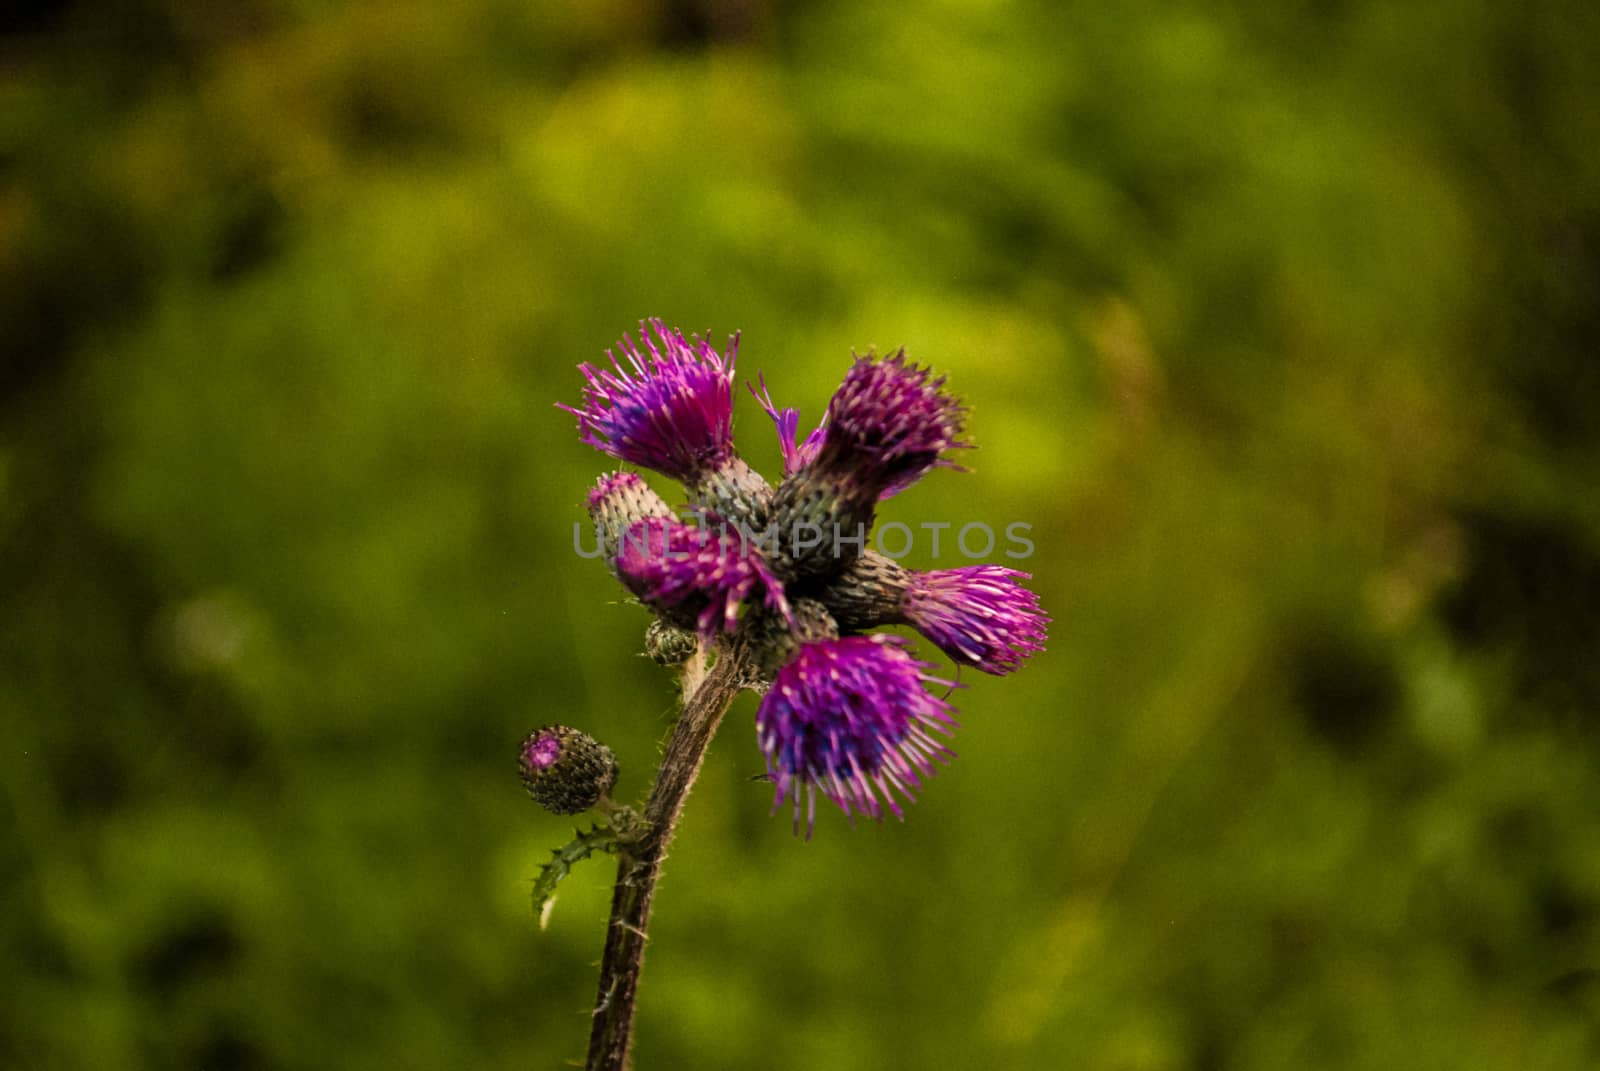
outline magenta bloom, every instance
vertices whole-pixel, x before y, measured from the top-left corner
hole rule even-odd
[[[858,357],[829,403],[816,460],[818,467],[871,489],[880,501],[909,487],[934,466],[959,467],[941,457],[946,450],[971,447],[960,439],[965,409],[956,399],[943,391],[944,379],[907,360],[903,348],[885,358]]]
[[[916,660],[904,639],[879,633],[806,644],[778,672],[757,713],[758,739],[777,789],[774,808],[793,798],[795,827],[798,832],[802,794],[805,798],[808,837],[814,824],[816,795],[820,793],[850,816],[857,812],[881,820],[884,805],[898,817],[904,817],[894,791],[913,801],[913,790],[952,754],[933,734],[948,734],[956,725],[950,703],[926,690],[925,684],[946,684],[926,675],[933,666]]]
[[[585,363],[579,366],[587,382],[581,406],[558,406],[576,415],[581,438],[606,454],[687,482],[726,463],[732,455],[732,382],[739,336],[730,337],[726,359],[698,336],[689,341],[679,329],[667,329],[659,318],[647,321],[656,341],[652,341],[643,321],[639,333],[645,352],[625,335],[619,342],[627,368],[608,350],[611,369]]]
[[[760,552],[733,533],[723,533],[710,526],[687,525],[669,518],[649,518],[633,525],[624,535],[615,561],[619,578],[646,605],[688,627],[695,627],[708,643],[719,632],[732,632],[739,624],[741,607],[751,598],[788,620],[790,612],[782,583],[772,574]]]
[[[953,659],[990,674],[1003,675],[1015,671],[1033,653],[1042,650],[1050,618],[1043,612],[1037,594],[1019,583],[1030,576],[1017,570],[993,565],[979,565],[946,570],[912,573],[899,607],[906,621]]]

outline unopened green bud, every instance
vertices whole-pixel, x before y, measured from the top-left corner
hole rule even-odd
[[[680,666],[695,654],[698,647],[697,636],[691,631],[679,628],[656,619],[648,626],[645,636],[646,653],[656,663],[663,666]]]

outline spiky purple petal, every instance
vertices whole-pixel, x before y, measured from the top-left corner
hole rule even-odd
[[[801,442],[798,436],[800,414],[798,409],[790,407],[779,410],[772,400],[763,376],[759,377],[761,388],[759,394],[753,384],[748,387],[775,425],[782,454],[784,475],[788,476],[814,460],[821,446],[826,426],[826,419]]]
[[[935,466],[960,467],[941,456],[947,450],[971,447],[960,438],[966,409],[943,389],[945,380],[923,367],[907,361],[903,348],[884,358],[858,357],[830,402],[816,459],[817,467],[864,484],[881,500],[899,493]]]
[[[692,619],[703,639],[710,640],[720,631],[732,632],[738,624],[741,606],[749,599],[759,599],[765,606],[786,618],[791,614],[782,584],[770,570],[760,552],[733,532],[724,532],[711,525],[689,525],[667,518],[650,518],[633,525],[623,537],[616,561],[619,578],[643,603],[660,612],[674,612]]]
[[[884,808],[903,818],[895,791],[910,801],[923,778],[933,775],[936,764],[954,756],[934,734],[948,735],[955,727],[954,710],[945,699],[926,690],[926,684],[948,684],[927,675],[932,666],[916,659],[902,638],[877,633],[805,644],[778,672],[757,712],[758,739],[777,789],[774,809],[792,798],[797,833],[804,796],[808,838],[814,823],[816,794],[820,794],[850,815],[860,813],[881,820]]]
[[[640,346],[626,335],[618,342],[627,367],[609,350],[610,369],[585,363],[579,367],[587,382],[580,406],[559,405],[576,416],[581,439],[605,453],[686,482],[724,462],[732,455],[732,383],[739,335],[730,337],[725,358],[700,336],[689,339],[678,329],[668,329],[659,318],[640,323]]]
[[[1050,617],[1042,610],[1037,594],[1019,582],[1030,578],[1026,573],[996,565],[980,565],[944,570],[914,573],[899,605],[905,620],[954,660],[998,676],[1015,671],[1033,653],[1043,649]]]

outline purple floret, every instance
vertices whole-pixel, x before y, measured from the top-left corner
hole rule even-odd
[[[943,391],[944,377],[936,377],[927,369],[907,361],[903,348],[885,358],[859,357],[830,401],[815,462],[818,467],[871,488],[881,501],[908,487],[935,466],[960,467],[941,457],[944,451],[972,446],[960,440],[965,411],[959,401]]]
[[[761,389],[758,394],[754,386],[750,386],[751,393],[755,396],[774,423],[777,431],[783,460],[783,472],[786,477],[813,461],[821,446],[826,426],[826,420],[809,434],[803,442],[799,440],[798,433],[800,415],[798,409],[790,407],[779,410],[771,398],[770,393],[761,375],[760,379]]]
[[[561,744],[559,736],[553,732],[535,733],[525,744],[522,756],[524,765],[535,770],[547,768],[555,763],[561,754]]]
[[[759,551],[733,532],[724,533],[709,524],[705,527],[684,524],[669,518],[649,518],[631,526],[623,537],[616,561],[618,577],[644,604],[659,612],[692,621],[704,640],[711,641],[719,631],[732,632],[738,625],[741,606],[749,599],[758,599],[769,609],[789,619],[790,610],[781,581],[774,576]]]
[[[732,454],[732,383],[739,336],[730,337],[725,359],[698,335],[691,342],[679,329],[668,329],[659,318],[641,322],[640,337],[644,351],[625,335],[619,342],[627,367],[609,350],[610,369],[585,363],[579,367],[587,382],[580,406],[559,405],[576,416],[582,439],[604,453],[686,482],[723,464]]]
[[[998,676],[1015,671],[1033,653],[1043,649],[1050,617],[1042,611],[1038,595],[1020,583],[1030,575],[996,565],[979,565],[953,569],[914,573],[899,607],[908,622],[955,661]]]
[[[913,790],[952,754],[932,733],[948,734],[956,725],[950,703],[925,689],[927,684],[947,685],[925,673],[933,667],[916,659],[902,638],[877,633],[805,644],[777,675],[757,711],[758,739],[777,789],[774,809],[793,798],[796,832],[804,795],[808,838],[814,824],[816,795],[821,794],[849,815],[860,813],[880,820],[885,806],[898,817],[904,817],[894,792],[914,801]]]

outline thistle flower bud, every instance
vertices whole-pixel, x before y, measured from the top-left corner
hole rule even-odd
[[[519,775],[531,798],[551,812],[560,815],[574,815],[590,809],[606,797],[618,777],[618,765],[611,750],[580,730],[564,726],[548,726],[536,730],[523,741],[519,753]]]
[[[660,666],[680,666],[694,655],[699,646],[695,632],[679,628],[657,619],[648,626],[645,635],[646,654]]]
[[[603,475],[587,496],[587,510],[600,538],[604,559],[611,571],[616,574],[616,562],[622,538],[633,525],[651,518],[669,518],[674,516],[670,506],[636,474],[624,470]]]

